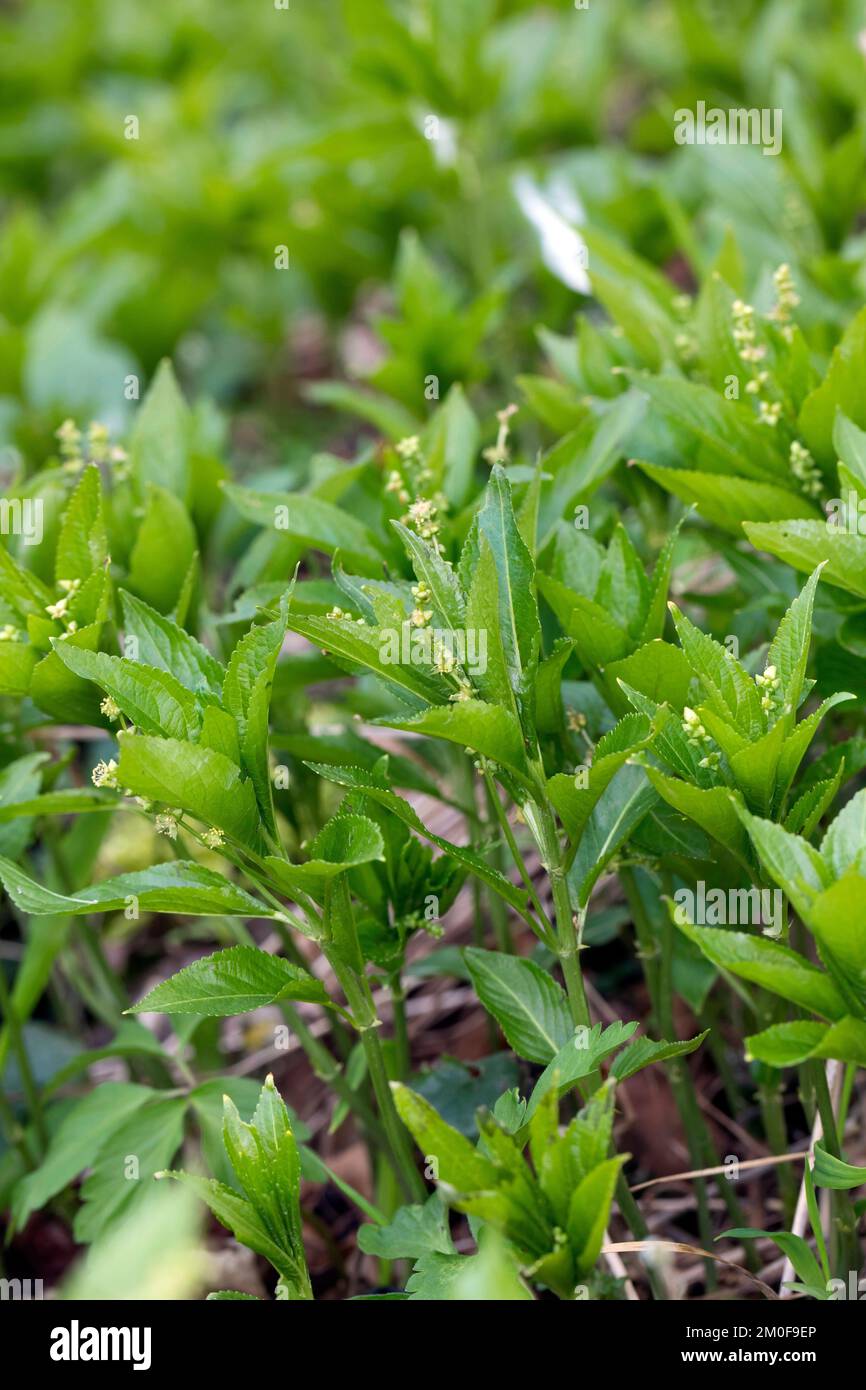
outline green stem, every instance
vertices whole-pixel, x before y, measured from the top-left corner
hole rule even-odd
[[[541,936],[553,937],[553,927],[544,909],[515,838],[506,810],[502,803],[490,773],[484,772],[488,804],[500,826],[513,860],[518,869],[534,909],[542,926]]]
[[[7,1021],[13,1050],[17,1059],[23,1088],[33,1126],[39,1144],[40,1154],[44,1154],[48,1145],[48,1134],[38,1089],[32,1070],[16,1006],[12,1002],[4,969],[0,963],[0,1009]]]
[[[426,1188],[415,1164],[413,1149],[408,1134],[399,1119],[394,1103],[378,1033],[380,1025],[361,953],[350,895],[345,874],[328,881],[325,891],[324,932],[322,948],[345,995],[353,1023],[360,1036],[377,1105],[398,1179],[405,1196],[410,1201],[421,1202],[427,1197]]]
[[[837,1273],[845,1274],[852,1269],[859,1272],[861,1252],[857,1229],[858,1219],[848,1192],[844,1190],[832,1190],[831,1195],[833,1246],[832,1260]],[[816,1099],[822,1127],[824,1146],[833,1157],[841,1159],[842,1155],[836,1118],[827,1082],[823,1063],[815,1062],[808,1065],[813,1072]]]
[[[392,1005],[392,1014],[398,1079],[405,1080],[411,1068],[411,1053],[406,1011],[406,995],[401,976],[398,971],[389,981],[389,989]]]

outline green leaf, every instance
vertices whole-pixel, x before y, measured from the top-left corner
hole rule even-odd
[[[218,1221],[234,1234],[236,1239],[253,1251],[267,1259],[293,1290],[302,1276],[294,1252],[284,1249],[273,1240],[251,1203],[229,1187],[218,1181],[183,1172],[161,1172],[160,1177],[171,1178],[184,1184],[206,1203]]]
[[[828,1025],[806,1020],[798,1020],[788,1023],[777,1024],[745,1039],[746,1054],[750,1058],[778,1068],[800,1064],[805,1060],[813,1056],[815,1048],[819,1046],[829,1031]]]
[[[518,688],[523,671],[537,653],[540,643],[540,630],[535,590],[535,566],[531,555],[521,535],[513,511],[510,486],[501,465],[493,466],[481,509],[476,514],[460,559],[460,575],[464,590],[470,589],[469,578],[479,556],[482,536],[488,543],[493,553],[498,581],[500,635],[513,688]]]
[[[337,620],[298,614],[290,609],[287,620],[288,628],[303,636],[335,659],[340,659],[352,667],[366,668],[389,684],[427,703],[442,703],[448,699],[449,690],[433,670],[412,659],[411,630],[407,621],[404,625],[408,635],[404,642],[401,629],[361,625],[347,618]]]
[[[843,466],[847,471],[851,484],[860,497],[866,497],[866,433],[851,421],[841,410],[837,409],[833,432],[833,445],[839,461],[840,469],[840,483],[842,479],[841,470]]]
[[[764,484],[773,479],[784,484],[790,476],[787,460],[749,410],[745,406],[723,398],[715,389],[670,375],[653,377],[641,375],[635,378],[635,388],[648,396],[657,414],[683,434],[694,450],[693,461],[699,470],[724,475],[738,475]]]
[[[813,898],[831,883],[831,876],[821,854],[800,836],[793,835],[774,822],[754,816],[738,805],[737,814],[748,832],[757,851],[762,864],[773,880],[788,896],[799,914],[807,919]]]
[[[495,561],[492,550],[483,535],[480,539],[478,556],[470,579],[465,614],[465,627],[468,633],[484,634],[485,646],[485,660],[477,662],[471,680],[480,697],[492,705],[498,705],[516,714],[515,692],[512,683],[512,675],[502,640],[499,619],[500,599]]]
[[[238,727],[241,764],[253,783],[260,812],[271,836],[276,839],[277,834],[273,802],[273,790],[268,761],[268,736],[271,693],[277,661],[286,631],[286,609],[283,603],[280,618],[269,624],[254,628],[241,639],[231,656],[222,691],[223,706],[235,719]]]
[[[527,766],[522,734],[516,717],[510,710],[475,699],[467,699],[444,705],[431,707],[414,716],[403,719],[383,719],[375,721],[390,727],[443,739],[459,744],[495,761],[521,777],[527,776]]]
[[[654,1041],[645,1036],[640,1037],[629,1043],[617,1057],[612,1065],[611,1073],[619,1081],[626,1080],[648,1065],[687,1055],[697,1050],[711,1031],[708,1029],[689,1040],[669,1042],[664,1040]]]
[[[605,1059],[629,1040],[638,1026],[637,1022],[624,1023],[618,1020],[603,1030],[600,1022],[590,1029],[578,1028],[574,1036],[557,1054],[539,1078],[532,1092],[525,1115],[526,1124],[531,1121],[539,1105],[553,1087],[562,1095],[578,1081],[593,1074]]]
[[[53,1135],[45,1157],[39,1166],[20,1180],[15,1188],[12,1203],[12,1217],[16,1230],[22,1230],[32,1213],[40,1209],[65,1188],[84,1170],[92,1166],[106,1138],[138,1109],[152,1098],[153,1092],[147,1087],[125,1083],[104,1081],[94,1090],[73,1104]]]
[[[170,360],[163,359],[136,414],[130,438],[130,455],[133,474],[143,489],[149,483],[161,483],[179,498],[186,498],[189,479],[188,459],[192,428],[192,416],[180,392]]]
[[[182,1143],[186,1101],[183,1097],[164,1099],[154,1092],[154,1099],[139,1107],[110,1133],[81,1189],[82,1206],[76,1216],[73,1227],[75,1239],[83,1244],[93,1241],[146,1196],[153,1175],[169,1163]]]
[[[810,573],[823,562],[822,579],[861,597],[866,597],[866,537],[830,527],[827,521],[793,519],[770,522],[744,522],[743,527],[754,548],[771,553],[797,569]]]
[[[840,692],[823,701],[819,708],[806,718],[800,721],[783,745],[777,770],[777,800],[787,795],[790,785],[803,758],[820,724],[827,712],[838,704],[856,698],[848,692]]]
[[[206,824],[220,829],[255,851],[261,847],[258,812],[252,782],[243,780],[238,767],[222,754],[213,750],[172,739],[160,739],[137,734],[131,736],[122,734],[119,738],[120,754],[118,780],[135,794],[174,807],[179,807]]]
[[[477,995],[485,1009],[495,1017],[512,1049],[520,1056],[532,1062],[547,1064],[573,1035],[573,1026],[569,1006],[563,991],[547,972],[527,959],[474,948],[466,948],[463,953]]]
[[[693,625],[678,609],[675,604],[669,604],[684,653],[705,689],[708,704],[722,718],[732,722],[741,733],[751,738],[758,736],[765,728],[756,685],[742,666],[725,648]]]
[[[587,769],[586,786],[577,786],[575,776],[563,773],[555,774],[547,781],[548,795],[572,841],[578,840],[594,807],[614,776],[633,754],[647,743],[648,722],[642,715],[631,714],[626,716],[596,744],[591,765]]]
[[[787,1232],[768,1232],[753,1228],[734,1228],[721,1233],[718,1239],[727,1237],[735,1239],[760,1238],[772,1241],[787,1257],[803,1283],[813,1288],[824,1288],[826,1283],[819,1264],[806,1241],[800,1236]]]
[[[27,695],[30,690],[34,668],[39,660],[39,653],[32,645],[14,641],[5,641],[0,644],[0,693],[21,697]]]
[[[291,864],[276,856],[268,856],[265,861],[274,876],[288,893],[309,892],[350,869],[385,858],[385,846],[382,834],[375,822],[365,816],[343,813],[331,818],[309,845],[309,860],[302,864]]]
[[[191,861],[180,860],[157,864],[150,868],[121,875],[90,885],[73,896],[61,895],[43,887],[10,860],[0,858],[0,877],[15,906],[24,913],[41,914],[62,913],[76,915],[124,910],[135,899],[140,911],[166,912],[178,915],[236,915],[272,918],[276,912],[221,875]]]
[[[814,1181],[817,1186],[839,1190],[849,1190],[866,1184],[866,1168],[852,1165],[829,1153],[824,1144],[819,1140],[815,1145],[813,1175]]]
[[[115,701],[123,712],[144,734],[161,735],[167,738],[188,739],[199,730],[201,719],[194,695],[169,672],[98,651],[89,651],[72,646],[66,641],[56,641],[54,650],[63,665],[81,678],[93,682]]]
[[[162,613],[171,613],[182,591],[184,580],[198,548],[196,532],[184,505],[172,492],[149,481],[146,485],[146,509],[131,552],[127,582],[128,589]]]
[[[469,847],[456,845],[431,831],[425,826],[409,803],[381,782],[373,772],[357,767],[341,767],[310,762],[306,764],[316,774],[348,789],[359,790],[397,816],[400,820],[468,869],[495,891],[516,911],[525,912],[526,895],[500,873],[489,865],[484,857]]]
[[[835,462],[833,435],[837,411],[842,411],[856,426],[866,427],[862,389],[863,369],[866,358],[866,309],[861,309],[851,322],[833,352],[828,370],[820,384],[803,402],[798,422],[798,430],[802,439],[818,461],[830,465]]]
[[[89,465],[84,470],[66,508],[58,537],[55,555],[55,580],[86,580],[97,570],[104,566],[107,558],[107,539],[102,508],[102,500],[99,468]]]
[[[575,898],[581,908],[587,903],[595,883],[658,799],[656,791],[648,781],[643,767],[625,766],[605,789],[593,808],[586,822],[572,863],[568,871],[568,880]]]
[[[393,1082],[392,1089],[398,1114],[426,1159],[436,1158],[438,1180],[463,1193],[473,1193],[496,1188],[498,1180],[496,1167],[478,1151],[469,1140],[445,1122],[422,1096],[401,1083]]]
[[[582,660],[590,666],[606,666],[623,658],[627,653],[631,644],[628,632],[602,607],[550,576],[539,574],[538,587],[560,623],[564,633],[573,640]]]
[[[35,704],[58,722],[66,723],[72,721],[85,724],[100,724],[103,720],[100,710],[100,695],[90,682],[75,675],[54,649],[34,667],[29,692]],[[68,634],[56,643],[66,648],[93,651],[97,650],[102,634],[102,623],[94,623]]]
[[[866,879],[858,872],[846,872],[811,904],[807,923],[816,938],[821,957],[853,1013],[866,1017],[866,933],[864,927],[866,908]]]
[[[852,867],[862,871],[866,866],[866,790],[861,790],[850,799],[828,828],[821,843],[820,856],[834,878],[840,878]],[[824,884],[828,882],[825,875]]]
[[[69,814],[110,810],[116,806],[118,801],[117,795],[100,791],[96,788],[76,787],[29,797],[28,799],[0,805],[0,823],[31,816]]]
[[[568,1216],[567,1233],[574,1255],[578,1280],[592,1271],[600,1252],[610,1215],[610,1210],[619,1174],[626,1159],[625,1155],[618,1155],[600,1164],[584,1177],[572,1195]]]
[[[131,594],[121,590],[120,595],[123,608],[125,635],[135,637],[137,644],[137,660],[144,664],[168,672],[190,692],[207,691],[216,695],[220,695],[224,674],[222,666],[200,643],[176,623]]]
[[[399,1208],[392,1221],[384,1226],[364,1225],[358,1230],[358,1245],[363,1252],[386,1260],[417,1259],[426,1254],[435,1252],[445,1255],[454,1255],[454,1248],[448,1226],[447,1211],[438,1194],[434,1193],[423,1205],[410,1205]]]
[[[763,936],[751,936],[743,932],[700,926],[682,920],[684,913],[673,912],[673,918],[680,930],[693,941],[713,964],[813,1012],[832,1020],[843,1018],[846,1011],[844,1001],[828,976],[797,953],[782,945]]]
[[[367,570],[387,551],[377,534],[346,510],[322,498],[307,494],[258,492],[232,484],[225,484],[225,493],[238,512],[247,520],[300,543],[305,547],[333,555],[339,550],[344,559]]]
[[[611,663],[603,669],[608,682],[625,681],[628,685],[660,704],[667,703],[674,709],[682,709],[688,703],[689,687],[693,677],[692,669],[681,649],[656,638],[624,658]]]
[[[775,666],[780,680],[783,699],[790,708],[786,718],[789,731],[793,726],[801,699],[811,640],[814,598],[822,567],[818,566],[784,615],[768,652],[766,666]]]
[[[818,509],[800,493],[774,483],[756,481],[740,477],[658,466],[637,460],[641,469],[661,487],[686,503],[696,505],[699,512],[707,521],[737,537],[741,537],[743,522],[766,523],[782,522],[792,518],[816,519]]]
[[[256,1111],[250,1124],[243,1123],[230,1097],[224,1097],[223,1139],[233,1168],[248,1198],[277,1244],[294,1253],[299,1262],[304,1260],[300,1207],[300,1159],[287,1110],[276,1089],[272,1075],[268,1076],[262,1090]]]
[[[410,559],[418,582],[426,585],[431,594],[430,602],[437,617],[448,628],[461,629],[464,624],[465,600],[457,576],[452,567],[439,553],[416,533],[397,521],[392,521],[392,525],[399,536]]]
[[[323,984],[300,968],[281,958],[252,946],[239,945],[215,953],[192,963],[156,987],[127,1012],[134,1013],[157,1012],[169,1014],[193,1014],[206,1017],[222,1017],[245,1013],[283,999],[327,1004],[329,1000]]]
[[[733,777],[749,802],[759,810],[766,813],[770,811],[774,802],[778,772],[784,746],[787,717],[782,717],[761,737],[734,753],[726,752]]]

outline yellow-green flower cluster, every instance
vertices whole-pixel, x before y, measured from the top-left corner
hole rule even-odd
[[[768,665],[763,673],[755,676],[755,683],[762,692],[761,706],[764,711],[769,712],[775,708],[778,703],[779,697],[777,693],[780,689],[781,681],[775,665]]]
[[[808,449],[795,439],[790,445],[789,461],[791,472],[796,479],[800,482],[802,491],[809,497],[817,497],[822,491],[823,481],[821,472]]]

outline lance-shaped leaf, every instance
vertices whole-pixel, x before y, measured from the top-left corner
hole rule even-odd
[[[234,507],[248,520],[300,542],[306,547],[332,555],[338,550],[351,562],[370,569],[372,557],[380,557],[385,549],[376,533],[346,510],[322,498],[306,494],[286,494],[258,492],[231,484],[225,484],[225,492]]]
[[[677,811],[686,816],[741,859],[746,856],[747,841],[735,809],[735,799],[726,787],[699,788],[688,782],[668,777],[651,767],[647,767],[646,776],[661,798]]]
[[[521,675],[540,645],[540,629],[535,590],[535,568],[532,556],[520,532],[513,510],[510,485],[501,466],[497,464],[493,467],[481,507],[475,517],[460,558],[459,575],[465,593],[471,586],[471,575],[479,558],[481,537],[488,542],[493,554],[498,582],[500,635],[513,688],[519,688]]]
[[[106,811],[118,805],[118,795],[94,788],[81,787],[49,792],[0,805],[0,823],[17,819],[23,816],[70,814]]]
[[[825,1289],[827,1281],[817,1260],[806,1240],[797,1234],[785,1231],[779,1232],[770,1232],[755,1228],[732,1228],[722,1233],[718,1238],[746,1239],[759,1238],[768,1240],[775,1244],[789,1260],[803,1285],[813,1291]]]
[[[708,1035],[709,1029],[688,1040],[671,1042],[664,1040],[655,1041],[645,1036],[636,1039],[629,1043],[616,1058],[611,1068],[611,1074],[619,1081],[626,1080],[647,1066],[659,1062],[663,1062],[687,1055],[697,1050]]]
[[[412,717],[401,719],[382,719],[375,722],[394,728],[444,739],[468,748],[500,764],[520,777],[527,777],[527,762],[521,730],[513,711],[472,698],[444,705],[433,706]]]
[[[220,829],[246,846],[258,850],[261,846],[258,809],[252,782],[243,779],[239,768],[223,754],[211,749],[176,740],[121,734],[119,738],[120,754],[118,780],[135,794],[164,804],[171,808],[179,807],[206,824]]]
[[[603,1029],[600,1023],[590,1028],[581,1027],[575,1030],[574,1035],[557,1054],[536,1082],[525,1115],[525,1123],[530,1121],[544,1098],[553,1087],[561,1096],[578,1081],[596,1072],[603,1061],[630,1039],[638,1026],[637,1022],[625,1023],[618,1020]]]
[[[827,712],[838,704],[856,698],[848,692],[840,692],[825,699],[815,712],[799,722],[784,742],[780,755],[776,776],[777,784],[776,795],[778,804],[786,796],[798,768],[820,724]]]
[[[806,584],[783,616],[767,655],[766,665],[775,667],[780,684],[780,693],[788,712],[782,718],[789,730],[793,727],[801,700],[812,634],[812,618],[815,594],[823,566],[819,565],[813,572]]]
[[[354,814],[338,814],[327,823],[309,845],[309,858],[304,864],[292,864],[276,856],[268,856],[266,861],[274,876],[287,893],[316,891],[322,889],[326,881],[361,865],[385,859],[385,846],[381,831],[374,821],[365,816]]]
[[[568,1214],[567,1234],[575,1259],[575,1270],[579,1279],[591,1273],[599,1255],[609,1219],[611,1206],[619,1173],[628,1156],[618,1155],[600,1164],[584,1177],[572,1195]]]
[[[205,647],[175,622],[133,595],[121,590],[125,635],[134,638],[137,644],[137,659],[142,663],[171,673],[184,687],[193,692],[204,691],[220,695],[224,674],[222,666]]]
[[[763,936],[754,936],[743,932],[698,926],[684,920],[684,912],[672,910],[673,920],[682,932],[693,941],[713,964],[786,999],[825,1018],[833,1020],[842,1018],[846,1012],[845,1002],[829,976],[796,952]]]
[[[477,1150],[471,1142],[442,1119],[432,1105],[416,1092],[401,1083],[393,1082],[392,1089],[398,1114],[423,1154],[436,1160],[438,1180],[463,1193],[472,1193],[496,1188],[498,1180],[497,1168]]]
[[[281,616],[274,622],[254,628],[241,639],[231,657],[223,685],[222,696],[224,707],[237,723],[241,761],[254,786],[260,812],[271,835],[276,838],[272,783],[268,763],[268,733],[271,692],[277,660],[286,631],[286,608],[284,599],[281,606]]]
[[[142,488],[149,482],[164,484],[179,498],[186,499],[189,482],[189,456],[193,424],[191,412],[180,391],[171,362],[165,358],[160,364],[135,418],[130,440],[130,455],[133,475]]]
[[[107,539],[102,507],[101,487],[99,470],[94,464],[85,468],[65,510],[58,537],[55,555],[55,579],[85,581],[106,562],[107,550]]]
[[[806,921],[815,896],[831,884],[832,876],[821,854],[803,838],[792,834],[774,822],[754,816],[735,803],[736,812],[749,834],[764,868],[777,885],[787,894],[799,915]]]
[[[298,1261],[304,1260],[299,1199],[300,1191],[300,1157],[286,1108],[275,1087],[273,1076],[268,1075],[254,1115],[249,1125],[242,1120],[230,1096],[224,1096],[223,1141],[233,1169],[246,1195],[276,1243],[284,1249],[292,1251]]]
[[[168,671],[145,665],[99,651],[90,651],[70,645],[68,641],[56,641],[53,649],[64,665],[76,675],[97,685],[114,700],[125,715],[145,734],[182,739],[190,738],[200,729],[201,717],[194,695]]]
[[[281,958],[252,946],[238,945],[198,960],[157,986],[127,1012],[134,1013],[157,1012],[169,1014],[193,1014],[206,1017],[223,1017],[246,1013],[283,999],[327,1004],[329,1000],[323,984],[304,970]]]
[[[17,864],[0,857],[0,877],[13,903],[23,912],[40,915],[64,913],[74,915],[121,910],[135,900],[141,911],[171,913],[177,915],[238,915],[272,918],[276,912],[223,876],[191,861],[172,861],[155,865],[147,869],[116,876],[91,885],[70,896],[55,893],[32,879]]]
[[[647,744],[649,733],[649,721],[641,715],[632,714],[625,717],[597,742],[591,765],[586,769],[585,786],[576,786],[576,775],[558,773],[549,778],[547,784],[548,794],[571,840],[578,840],[594,807],[612,779],[633,753]]]
[[[827,520],[790,519],[767,522],[743,521],[743,528],[755,549],[772,554],[799,570],[810,573],[819,565],[824,564],[822,579],[860,597],[866,596],[866,538],[856,534],[849,534],[841,528],[835,530],[828,526]]]
[[[400,692],[412,697],[413,706],[419,701],[434,704],[446,702],[451,690],[433,670],[414,658],[417,647],[413,647],[408,633],[405,641],[401,631],[392,627],[378,627],[357,623],[349,618],[333,619],[302,615],[290,609],[287,620],[289,629],[305,637],[335,660],[353,670],[358,667],[371,671]]]
[[[815,1143],[813,1177],[817,1186],[839,1190],[849,1190],[866,1184],[866,1167],[852,1165],[828,1152],[824,1144],[820,1142]]]
[[[573,1035],[573,1024],[567,999],[562,989],[550,975],[530,960],[476,948],[466,948],[463,953],[476,992],[483,1006],[499,1023],[509,1044],[518,1055],[536,1063],[548,1064]]]
[[[701,517],[740,539],[745,518],[758,522],[778,522],[790,517],[813,519],[817,516],[817,508],[805,499],[802,493],[776,483],[764,482],[726,475],[659,466],[636,460],[641,469],[660,486],[686,503],[695,505]]]
[[[656,791],[648,781],[644,769],[638,766],[625,766],[603,791],[586,822],[573,860],[567,874],[574,899],[581,908],[587,903],[595,883],[658,799]]]
[[[866,1066],[866,1020],[844,1016],[829,1025],[800,1020],[776,1025],[745,1039],[747,1055],[755,1059],[776,1067],[799,1065],[811,1059],[831,1059],[858,1066]]]
[[[392,525],[399,536],[409,557],[418,582],[425,585],[430,591],[430,604],[443,625],[448,628],[459,629],[463,626],[465,610],[465,598],[457,576],[451,565],[430,545],[416,533],[397,521],[392,521]]]
[[[761,734],[767,726],[762,714],[757,687],[742,665],[725,648],[695,626],[672,603],[668,605],[672,614],[683,651],[706,691],[707,702],[719,716],[728,720],[744,735],[753,738]]]

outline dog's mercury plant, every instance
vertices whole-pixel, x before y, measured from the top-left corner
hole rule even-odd
[[[442,0],[408,29],[391,0],[348,0],[343,34],[308,7],[254,16],[236,45],[255,80],[255,109],[185,22],[166,16],[135,62],[171,81],[160,107],[117,123],[133,155],[109,178],[111,81],[97,122],[74,119],[49,45],[44,89],[70,140],[45,140],[44,101],[23,122],[37,170],[5,169],[13,197],[0,257],[4,498],[0,507],[0,876],[5,892],[0,1004],[0,1184],[10,1262],[40,1221],[58,1223],[85,1252],[60,1294],[288,1300],[620,1300],[680,1295],[672,1260],[687,1252],[701,1296],[781,1292],[822,1300],[859,1296],[866,1172],[859,1102],[866,1063],[866,676],[866,310],[862,306],[862,59],[849,16],[790,16],[783,0],[705,16],[699,6],[654,6],[649,43],[643,6],[535,7]],[[668,1242],[643,1101],[669,1092],[682,1218],[697,1243]],[[625,51],[631,89],[693,91],[622,122],[613,156],[607,95]],[[283,100],[277,70],[297,78],[297,134],[276,160],[267,131]],[[184,398],[170,363],[144,371],[175,343],[184,381],[245,403],[234,429],[197,389]],[[365,381],[309,381],[283,418],[284,375],[318,377],[318,357]],[[335,57],[319,85],[297,58],[319,42]],[[185,176],[182,195],[153,142],[169,133]],[[339,1233],[316,1207],[323,1187],[341,1200]],[[202,207],[226,215],[202,258]],[[31,23],[24,12],[7,37],[15,68]],[[765,68],[779,78],[772,105],[754,106]],[[756,1145],[747,1194],[735,1146]],[[384,303],[371,353],[365,306]],[[570,53],[576,64],[526,63],[539,52]],[[292,318],[303,302],[313,365]],[[111,51],[129,1],[113,0]],[[205,1254],[221,1238],[232,1274]],[[342,1145],[364,1160],[347,1182]],[[72,44],[68,72],[92,78]]]

